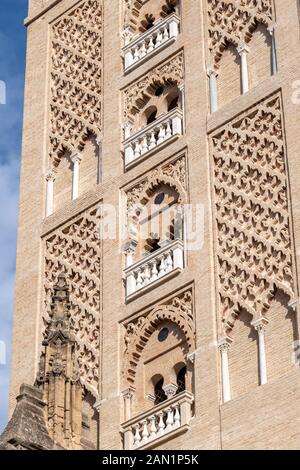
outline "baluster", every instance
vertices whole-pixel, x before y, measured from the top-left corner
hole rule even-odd
[[[166,139],[170,138],[172,136],[172,132],[171,125],[170,121],[168,121],[166,131]]]
[[[150,272],[149,266],[147,263],[144,269],[144,286],[149,284],[151,275]]]
[[[166,268],[164,256],[163,254],[160,259],[159,273],[159,277],[160,277],[166,274]]]
[[[147,53],[145,40],[144,42],[143,40],[140,50],[140,58],[144,57]]]
[[[149,150],[155,147],[156,146],[155,131],[156,130],[152,130],[151,133],[151,135],[149,145]]]
[[[166,412],[167,414],[166,427],[165,432],[169,432],[173,429],[174,419],[173,409],[170,407],[171,408],[167,408]]]
[[[165,426],[163,418],[164,414],[163,410],[157,413],[157,415],[159,420],[158,427],[157,437],[163,435],[164,433]]]
[[[137,273],[136,288],[137,290],[143,287],[143,279],[141,269],[139,269],[138,268]]]
[[[149,41],[148,47],[148,51],[147,52],[149,53],[153,51],[154,49],[153,35],[151,35]]]
[[[162,42],[162,34],[160,30],[159,30],[157,34],[155,46],[156,48],[160,46]]]
[[[158,138],[157,145],[161,144],[165,139],[165,128],[163,124],[162,124],[160,128]]]
[[[150,438],[152,439],[156,438],[157,432],[156,420],[156,416],[154,415],[149,418],[151,424],[150,427]]]
[[[151,275],[151,282],[155,281],[158,277],[157,262],[157,260],[154,260],[152,264]]]
[[[132,427],[135,429],[134,436],[134,446],[138,446],[140,444],[141,440],[140,429],[139,430],[140,426],[139,424],[140,423],[136,424]]]
[[[146,134],[143,138],[142,143],[141,150],[141,154],[143,154],[147,152],[148,151],[148,147],[147,136]]]
[[[169,272],[173,270],[173,260],[171,254],[172,253],[168,253],[166,261],[166,272]]]
[[[139,157],[140,155],[140,145],[138,141],[137,141],[135,145],[134,156],[135,159]]]
[[[169,39],[169,35],[168,26],[165,26],[163,30],[163,40],[165,41]]]
[[[143,444],[147,442],[148,441],[149,433],[147,423],[147,419],[144,419],[141,424],[143,425],[142,438],[142,439],[141,443]]]
[[[176,428],[180,427],[180,423],[181,419],[180,420],[179,404],[175,404],[174,406],[173,404],[174,411],[175,409],[174,420],[174,428]]]
[[[139,48],[137,45],[134,50],[134,57],[133,55],[134,62],[138,61],[139,59]]]

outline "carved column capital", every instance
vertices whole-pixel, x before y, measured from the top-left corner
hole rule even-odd
[[[172,383],[170,384],[168,384],[162,387],[168,399],[171,398],[176,395],[176,394],[178,387],[179,386]]]
[[[56,172],[53,168],[51,169],[50,169],[46,172],[45,177],[46,181],[54,181],[56,177]]]
[[[187,359],[190,363],[194,364],[195,362],[196,355],[196,351],[195,351],[193,352],[192,352],[187,355]]]
[[[76,154],[73,154],[70,158],[73,164],[78,163],[80,163],[82,159],[81,155],[78,153],[74,153]]]
[[[292,308],[293,311],[296,311],[299,304],[300,299],[298,298],[293,298],[293,300],[292,298],[288,304],[288,307]]]
[[[269,322],[266,318],[262,317],[257,319],[256,319],[251,322],[251,324],[255,329],[258,333],[259,333],[265,330],[265,328],[268,324]]]
[[[217,345],[218,349],[222,352],[228,352],[228,350],[229,350],[233,340],[230,337],[226,336],[227,337],[223,337],[218,340]]]
[[[217,78],[218,74],[218,72],[213,65],[209,65],[207,68],[207,75],[210,79],[212,77]]]
[[[248,53],[250,49],[248,45],[243,41],[241,42],[240,42],[237,48],[237,53],[238,51],[239,55],[242,55],[244,53]]]
[[[130,386],[130,387],[127,388],[122,391],[121,394],[124,399],[132,399],[132,398],[134,395],[136,390],[135,389],[135,388]]]
[[[275,23],[271,23],[268,27],[267,29],[270,35],[273,36],[275,32]]]
[[[124,245],[123,248],[123,252],[127,254],[133,254],[135,251],[137,245],[137,241],[133,239],[132,240],[128,240]]]
[[[133,31],[132,31],[131,27],[128,26],[123,30],[121,34],[124,46],[128,45],[131,41],[134,35]]]

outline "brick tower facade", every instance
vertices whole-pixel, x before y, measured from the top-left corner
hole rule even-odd
[[[300,447],[300,400],[298,300],[300,229],[299,179],[300,175],[300,86],[299,0],[29,0],[27,61],[19,223],[10,404],[12,418],[0,440],[5,448],[126,449],[292,449]],[[23,430],[33,412],[39,417],[31,434]]]

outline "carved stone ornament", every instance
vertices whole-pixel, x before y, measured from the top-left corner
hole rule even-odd
[[[180,327],[185,336],[190,352],[194,351],[195,347],[195,328],[192,303],[192,291],[188,290],[174,298],[165,304],[157,306],[145,316],[140,317],[136,320],[128,324],[126,328],[127,345],[126,346],[124,363],[125,379],[130,385],[134,386],[136,371],[139,360],[146,345],[151,336],[161,322],[168,321],[174,323]]]
[[[75,338],[80,372],[82,381],[87,390],[97,397],[98,391],[100,316],[100,292],[101,274],[100,261],[101,246],[99,236],[100,213],[98,205],[88,210],[66,225],[57,229],[44,240],[45,246],[45,303],[46,311],[45,322],[51,317],[51,306],[52,287],[59,273],[64,273],[68,283],[70,292],[69,296],[70,310],[72,314],[70,321],[71,330]]]
[[[256,27],[257,23],[261,23],[270,28],[274,21],[274,15],[273,0],[207,0],[208,10],[208,22],[209,48],[210,56],[212,64],[217,65],[227,44],[230,43],[236,46],[242,42],[247,42]]]
[[[149,198],[149,194],[160,184],[164,184],[168,185],[172,188],[174,188],[179,195],[179,203],[183,204],[186,199],[187,182],[186,181],[186,161],[184,156],[183,156],[161,167],[155,169],[143,180],[126,192],[127,200],[127,207],[128,209],[137,204],[143,204]]]
[[[71,330],[71,320],[72,316],[71,303],[69,299],[69,288],[64,274],[59,274],[56,282],[53,287],[49,317],[45,331],[39,369],[34,386],[43,391],[43,397],[47,407],[47,426],[50,436],[54,442],[67,449],[79,449],[81,440],[82,406],[82,386],[78,371],[78,367],[75,338]]]
[[[102,0],[87,0],[82,2],[74,9],[66,13],[52,26],[51,37],[51,90],[50,113],[50,132],[49,154],[56,166],[65,152],[76,153],[77,150],[82,150],[90,134],[98,135],[102,125]]]
[[[128,122],[132,120],[134,115],[143,107],[152,96],[154,91],[158,86],[167,85],[174,85],[181,86],[184,82],[184,58],[183,53],[179,53],[163,64],[151,70],[141,79],[134,83],[123,92],[124,108],[124,121]]]
[[[293,255],[291,244],[291,223],[289,213],[287,189],[288,185],[288,177],[285,159],[285,148],[283,134],[283,119],[280,94],[276,94],[251,109],[244,115],[226,124],[211,137],[211,141],[214,169],[214,184],[216,215],[218,284],[220,308],[220,317],[223,322],[224,334],[231,329],[239,312],[244,309],[255,318],[264,317],[274,296],[276,289],[280,289],[292,299],[294,295],[293,273],[292,269]]]

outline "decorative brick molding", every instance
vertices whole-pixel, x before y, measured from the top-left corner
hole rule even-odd
[[[186,162],[185,156],[182,156],[174,160],[153,170],[141,181],[126,191],[127,203],[127,207],[128,209],[137,204],[145,204],[149,197],[149,195],[158,185],[163,184],[169,185],[170,187],[175,189],[179,196],[179,203],[183,204],[186,200],[187,196],[187,185]]]
[[[179,86],[184,84],[184,57],[182,52],[181,52],[163,64],[149,71],[146,76],[131,85],[123,91],[124,113],[124,120],[128,122],[132,121],[134,117],[153,95],[157,87],[165,85],[175,85]]]
[[[159,305],[153,308],[154,309],[136,320],[126,325],[125,344],[124,373],[126,381],[131,385],[134,386],[137,365],[144,349],[149,339],[160,323],[166,320],[179,326],[185,335],[189,350],[189,352],[193,352],[195,348],[195,331],[192,296],[192,292],[190,289],[173,298],[164,304]]]
[[[238,46],[242,42],[247,42],[247,41],[256,27],[257,23],[261,23],[269,27],[274,23],[274,13],[273,0],[233,0],[229,1],[219,0],[207,0],[208,12],[209,53],[212,64],[217,65],[228,43]]]
[[[50,142],[49,154],[57,166],[62,155],[66,152],[75,153],[82,150],[90,134],[97,136],[101,132],[102,122],[102,0],[85,0],[75,9],[65,14],[52,26],[51,37],[51,89],[50,112]]]
[[[45,320],[49,320],[52,289],[59,273],[64,273],[70,290],[70,302],[72,314],[70,321],[71,330],[75,335],[77,352],[81,378],[85,387],[97,398],[98,391],[99,354],[100,303],[101,273],[101,243],[99,237],[99,227],[100,215],[99,206],[97,205],[79,215],[70,222],[51,233],[44,238],[45,256]]]
[[[220,311],[220,317],[223,323],[223,332],[225,336],[232,327],[241,309],[245,309],[255,318],[264,316],[268,310],[276,289],[282,289],[290,298],[294,298],[293,270],[292,272],[293,256],[291,244],[291,223],[289,213],[287,188],[288,184],[288,176],[285,158],[285,149],[283,133],[283,118],[280,94],[275,94],[254,107],[242,116],[235,119],[216,131],[211,137],[211,149],[213,161],[216,220],[218,282]]]

